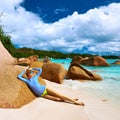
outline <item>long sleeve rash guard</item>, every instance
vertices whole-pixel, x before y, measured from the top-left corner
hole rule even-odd
[[[40,68],[33,68],[33,70],[38,70],[38,73],[36,75],[29,79],[29,80],[23,77],[22,77],[24,73],[25,75],[25,70],[21,72],[18,76],[18,80],[19,79],[23,81],[32,89],[35,94],[41,96],[46,88],[46,86],[45,85],[41,85],[38,80],[39,76],[41,75],[42,69]]]

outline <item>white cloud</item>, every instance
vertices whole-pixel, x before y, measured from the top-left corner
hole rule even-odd
[[[60,14],[59,13],[68,11],[68,9],[62,8],[60,9],[55,9],[54,13],[56,14]]]
[[[26,11],[24,8],[19,5],[22,1],[23,0],[1,0],[0,5],[0,12],[4,11],[4,15],[2,18],[2,23],[4,26],[4,31],[6,32],[10,32],[11,38],[13,43],[18,45],[22,47],[26,47],[25,46],[39,49],[50,50],[64,51],[65,52],[80,51],[81,53],[87,51],[90,53],[97,52],[100,54],[105,53],[110,53],[119,54],[120,52],[120,20],[120,3],[115,3],[111,4],[108,6],[103,6],[99,8],[92,9],[88,11],[84,14],[79,14],[75,11],[72,15],[51,24],[47,24],[43,22],[41,18],[35,14],[31,12]]]
[[[15,6],[16,8],[19,4],[20,3],[24,0],[1,0],[0,3],[0,10],[7,12],[14,12]]]

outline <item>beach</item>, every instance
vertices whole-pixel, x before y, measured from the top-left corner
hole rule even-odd
[[[85,106],[81,106],[68,103],[51,101],[44,98],[37,98],[30,103],[27,104],[20,108],[14,109],[0,109],[0,119],[3,120],[41,120],[39,119],[45,120],[49,120],[47,119],[54,120],[95,120],[120,120],[120,118],[119,113],[120,109],[117,109],[112,105],[108,101],[96,98],[84,91],[83,93],[83,89],[80,91],[74,89],[69,86],[63,85],[65,84],[61,85],[54,83],[50,82],[46,80],[48,86],[53,87],[55,90],[65,94],[66,95],[75,98],[79,98],[79,100],[84,102],[85,104]]]
[[[119,95],[120,87],[119,89],[120,83],[120,78],[119,74],[120,72],[120,68],[119,66],[115,66],[113,65],[109,67],[87,67],[88,70],[97,72],[99,74],[103,77],[103,81],[90,81],[92,80],[86,81],[88,80],[81,81],[73,80],[69,79],[69,80],[64,79],[64,80],[63,84],[59,84],[52,82],[49,81],[45,79],[47,86],[52,88],[61,93],[72,98],[78,98],[80,102],[81,101],[84,102],[85,106],[76,105],[69,103],[62,102],[58,102],[39,97],[36,98],[30,94],[31,93],[24,88],[28,86],[22,86],[20,82],[16,77],[18,74],[17,70],[21,71],[23,69],[19,66],[10,65],[14,62],[14,58],[6,51],[2,45],[0,47],[1,56],[0,59],[1,68],[0,72],[1,80],[0,95],[1,93],[1,105],[7,105],[0,108],[0,119],[3,120],[41,120],[39,119],[45,120],[49,120],[47,119],[54,120],[120,120],[120,114],[119,116],[120,110],[120,93]],[[65,59],[61,61],[57,60],[56,62],[62,64],[67,69],[70,64],[71,59]],[[16,98],[18,101],[15,105],[18,107],[19,103],[20,103],[21,108],[17,108],[11,106],[16,102]],[[24,98],[25,97],[30,100],[26,102]],[[26,93],[25,95],[19,93]],[[23,102],[28,104],[24,105]],[[6,102],[8,104],[3,104]],[[10,104],[8,103],[12,103],[12,105]],[[51,61],[54,62],[56,61]]]
[[[86,1],[78,0],[74,1],[66,0],[48,1],[42,0],[0,0],[0,120],[120,120],[120,21],[120,0],[108,0],[98,1],[92,0]],[[82,105],[75,105],[80,103]]]

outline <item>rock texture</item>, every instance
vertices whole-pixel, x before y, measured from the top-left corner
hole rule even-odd
[[[65,70],[65,69],[61,64],[53,63],[43,63],[40,61],[35,61],[37,62],[32,62],[30,65],[30,67],[37,67],[42,68],[42,72],[41,77],[50,81],[55,82],[60,84],[63,83],[64,77],[66,76],[67,70]]]
[[[80,64],[75,62],[71,64],[68,70],[66,77],[66,79],[80,80],[102,80],[102,77],[94,73],[87,70],[81,66],[79,65]]]
[[[50,63],[51,61],[49,57],[47,56],[43,59],[43,63]]]
[[[81,60],[80,64],[90,66],[110,66],[104,58],[100,56],[95,56],[95,57]]]
[[[65,69],[61,64],[53,63],[47,63],[42,66],[43,71],[41,75],[41,77],[42,77],[50,81],[55,82],[60,84],[63,83],[64,77],[66,76],[67,70],[65,70]]]
[[[31,62],[38,61],[39,57],[38,55],[33,55],[31,56],[30,56],[26,58],[18,58],[20,59],[17,58],[15,62],[16,65],[25,65],[26,66],[30,64]]]
[[[84,59],[80,56],[77,56],[73,57],[73,58],[71,62],[72,63],[76,62],[77,63],[81,64],[81,61]]]
[[[17,108],[22,106],[30,102],[37,97],[31,92],[31,91],[25,83],[17,79],[17,75],[26,67],[22,67],[20,66],[14,65],[15,60],[4,47],[0,41],[0,107],[3,108]],[[40,81],[43,81],[42,77],[41,79],[40,77]]]
[[[112,63],[113,64],[120,65],[120,60],[118,60]]]

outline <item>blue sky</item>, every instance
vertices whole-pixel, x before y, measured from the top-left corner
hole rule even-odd
[[[54,0],[24,0],[26,1],[21,4],[27,11],[35,12],[34,13],[39,15],[42,19],[44,22],[51,23],[55,22],[60,19],[63,18],[67,17],[68,15],[72,15],[74,11],[76,11],[80,14],[87,12],[88,10],[93,8],[98,7],[105,5],[109,5],[110,3],[115,2],[117,3],[120,2],[120,0],[114,0],[116,1],[112,0],[56,0],[58,1]]]
[[[18,47],[28,47],[36,49],[47,50],[51,50],[58,51],[66,53],[86,53],[104,55],[120,55],[120,0],[84,0],[86,1],[80,0],[24,0],[0,0],[0,12],[5,12],[1,18],[1,22],[0,23],[3,27],[4,31],[10,35],[13,43]]]

